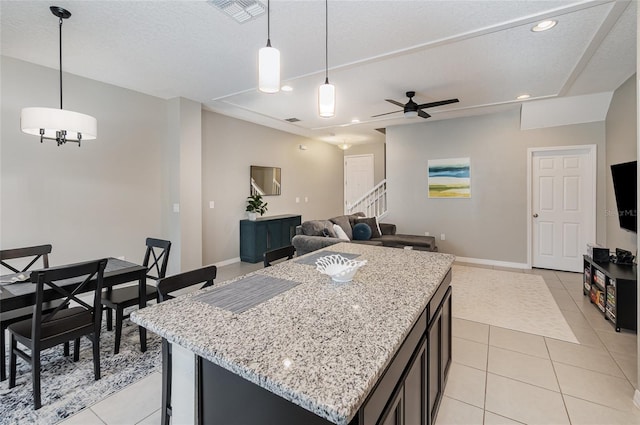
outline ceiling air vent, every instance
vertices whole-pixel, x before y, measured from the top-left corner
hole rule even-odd
[[[299,122],[300,120],[300,119],[293,117],[291,118],[285,119],[285,121],[292,123]]]
[[[376,129],[375,130],[381,133],[386,135],[386,128],[378,128]]]
[[[207,2],[231,17],[239,23],[243,23],[259,16],[265,13],[266,9],[262,3],[255,0],[208,0]]]

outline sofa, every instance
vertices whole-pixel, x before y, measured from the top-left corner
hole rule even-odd
[[[430,236],[396,234],[396,224],[378,223],[376,217],[368,218],[362,213],[355,213],[351,215],[338,216],[327,220],[314,220],[306,221],[296,228],[296,235],[291,239],[298,256],[329,246],[342,242],[348,242],[388,247],[403,248],[427,251],[438,251],[434,237]],[[339,225],[344,234],[336,235],[335,225]],[[370,237],[366,239],[367,233],[367,226],[370,230]],[[367,224],[366,228],[361,223]]]

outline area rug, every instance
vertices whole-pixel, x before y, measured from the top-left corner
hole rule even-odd
[[[18,358],[16,387],[8,389],[8,379],[0,383],[0,424],[54,424],[97,402],[156,371],[161,371],[161,339],[153,333],[147,332],[147,350],[144,354],[140,350],[138,327],[126,319],[119,354],[114,355],[114,331],[107,332],[103,325],[101,337],[101,380],[94,380],[91,342],[86,337],[81,340],[80,360],[74,364],[71,357],[64,357],[62,346],[44,351],[42,358],[41,389],[42,407],[36,411],[33,408],[31,369],[22,359]]]
[[[562,340],[574,343],[578,341],[562,314],[542,277],[537,275],[454,265],[452,283],[453,289],[453,316],[458,318]]]

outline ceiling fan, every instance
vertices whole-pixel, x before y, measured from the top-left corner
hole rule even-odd
[[[415,96],[415,91],[407,91],[406,95],[409,99],[406,105],[391,99],[385,99],[386,101],[398,106],[403,107],[404,117],[407,118],[412,118],[418,116],[426,119],[432,116],[421,109],[434,107],[460,102],[457,98],[421,104],[418,104],[411,99]],[[394,113],[401,111],[394,111],[391,112],[375,115],[371,117],[377,117]]]

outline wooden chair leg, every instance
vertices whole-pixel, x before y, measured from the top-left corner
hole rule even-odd
[[[0,381],[2,381],[6,380],[7,376],[6,375],[6,368],[5,355],[6,357],[5,348],[5,329],[3,326],[0,330],[0,368],[1,366],[0,373]]]
[[[170,416],[172,416],[171,399],[172,362],[171,347],[168,341],[163,338],[162,341],[162,398],[161,425],[170,425]]]
[[[32,377],[33,392],[34,404],[34,409],[37,410],[41,407],[41,393],[40,370],[41,366],[40,355],[39,347],[32,347],[31,357]]]
[[[70,353],[70,346],[69,342],[65,342],[64,345],[63,353],[65,357],[68,357]]]
[[[112,332],[113,326],[113,322],[112,324],[113,318],[113,311],[112,309],[107,307],[106,310],[106,311],[107,330]]]
[[[73,360],[74,362],[78,362],[79,361],[80,343],[80,338],[76,338],[74,341],[74,353]]]
[[[10,335],[10,353],[9,376],[9,388],[15,387],[16,377],[16,364],[17,356],[15,351],[17,348],[17,341],[11,333]]]
[[[119,307],[116,308],[115,339],[115,343],[114,354],[118,354],[121,341],[122,328],[123,324],[123,308]]]
[[[101,377],[100,360],[100,356],[99,335],[94,334],[92,338],[93,344],[93,354],[94,374],[95,380],[99,380]]]

